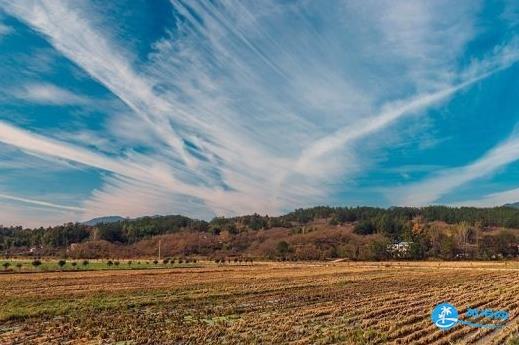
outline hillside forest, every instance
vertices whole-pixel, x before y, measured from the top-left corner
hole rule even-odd
[[[255,214],[229,218],[217,217],[208,222],[178,215],[145,217],[92,225],[72,223],[46,228],[0,227],[0,251],[5,256],[55,256],[77,258],[109,258],[156,257],[160,246],[162,256],[179,257],[197,256],[210,258],[227,257],[246,257],[279,260],[322,260],[345,259],[349,260],[432,259],[466,259],[495,260],[515,258],[519,257],[519,209],[508,207],[483,208],[432,206],[420,208],[402,207],[383,208],[363,207],[319,207],[299,209],[282,216],[272,217]]]

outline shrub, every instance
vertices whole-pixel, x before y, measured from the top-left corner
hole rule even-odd
[[[290,250],[290,246],[288,242],[284,241],[280,241],[277,243],[276,250],[277,254],[282,257],[286,255]]]
[[[114,265],[119,266],[120,262],[119,261],[115,261],[114,264]]]
[[[9,262],[5,262],[1,265],[4,267],[4,271],[5,269],[6,271],[11,264]]]
[[[110,260],[107,261],[107,266],[109,266],[109,267],[113,265],[113,262]]]
[[[183,263],[183,259],[179,258],[178,261],[179,264],[182,264]]]
[[[82,263],[83,266],[87,266],[89,263],[89,261],[87,260],[83,260]]]
[[[155,260],[152,262],[156,265],[159,263],[157,262],[159,261]]]
[[[33,260],[31,264],[36,268],[37,268],[42,264],[41,260],[37,259],[35,260]]]
[[[168,264],[169,262],[169,260],[167,259],[165,259],[161,262],[164,264]]]
[[[130,260],[126,263],[130,266],[132,265],[132,261]]]
[[[60,260],[59,259],[58,264],[60,267],[61,268],[62,268],[66,265],[66,261],[64,260]]]
[[[23,263],[18,262],[16,265],[16,266],[18,269],[20,271],[23,265],[21,264]]]
[[[77,263],[75,262],[71,262],[72,267],[76,267],[77,265]]]
[[[372,234],[376,232],[376,228],[375,226],[372,222],[368,221],[363,221],[357,224],[356,224],[353,230],[353,233],[361,235],[367,235]]]

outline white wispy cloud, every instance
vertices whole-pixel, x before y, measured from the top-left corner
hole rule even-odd
[[[174,179],[171,168],[157,160],[149,157],[140,155],[135,153],[126,157],[115,158],[72,144],[45,137],[0,121],[0,142],[20,148],[28,153],[41,158],[54,157],[110,172],[124,178],[117,181],[124,181],[123,185],[130,189],[143,191],[145,185],[149,194],[162,195],[157,202],[162,202],[173,193],[190,196],[215,203],[215,207],[222,204],[217,202],[221,195],[220,191],[208,187],[188,185]],[[100,193],[113,200],[113,195],[120,195],[120,193],[114,193],[111,187],[109,193],[96,191],[93,199],[99,198]],[[14,196],[10,196],[10,200],[25,201],[29,203],[29,199]],[[40,201],[39,205],[52,207],[53,203]],[[227,196],[231,204],[233,192],[229,192]],[[120,200],[127,202],[134,199],[125,198]],[[143,204],[137,203],[136,208],[142,208]],[[139,215],[132,212],[127,214],[133,216]],[[249,197],[247,201],[251,201],[253,197]],[[86,202],[89,206],[94,204]],[[158,206],[158,210],[163,208]]]
[[[519,159],[519,138],[515,130],[510,138],[496,146],[476,161],[462,167],[445,169],[424,180],[405,186],[396,188],[387,193],[387,197],[396,205],[425,205],[433,203],[456,188],[476,179],[491,175],[501,168]],[[519,40],[515,36],[509,43],[496,47],[492,53],[484,59],[472,62],[469,67],[462,75],[473,78],[463,84],[469,84],[507,68],[519,62]],[[486,71],[483,75],[473,76]],[[493,195],[490,200],[498,195]]]
[[[416,183],[391,190],[387,195],[396,205],[410,205],[419,206],[433,203],[454,189],[476,179],[484,177],[496,172],[499,169],[509,164],[519,160],[519,136],[516,134],[504,142],[498,145],[477,160],[463,167],[445,169],[422,181]],[[498,198],[508,194],[497,194],[490,197],[487,201]]]
[[[347,1],[331,4],[307,1],[284,3],[273,1],[252,2],[230,1],[212,3],[171,1],[176,14],[184,17],[155,43],[145,66],[135,62],[123,42],[110,35],[110,20],[102,26],[86,3],[71,1],[0,1],[3,8],[44,36],[55,49],[73,62],[124,102],[131,111],[108,113],[104,135],[111,136],[97,145],[103,152],[87,147],[87,141],[97,138],[87,131],[78,137],[64,136],[58,141],[52,133],[46,136],[0,122],[0,140],[35,155],[60,158],[110,172],[104,179],[104,185],[93,191],[90,198],[83,201],[84,215],[93,216],[106,212],[132,216],[155,212],[181,212],[195,216],[224,215],[254,212],[278,214],[281,210],[325,201],[333,191],[324,183],[339,177],[352,177],[365,167],[367,159],[355,151],[355,143],[412,115],[426,113],[427,109],[441,104],[461,90],[511,63],[509,45],[495,51],[494,58],[475,62],[469,70],[458,70],[458,59],[475,33],[473,18],[478,9],[478,2]],[[47,88],[33,93],[33,100],[49,101],[61,99],[73,103],[73,95]],[[144,147],[146,154],[134,152],[133,146]]]
[[[72,2],[38,1],[8,2],[1,2],[8,12],[20,18],[49,38],[54,47],[77,64],[93,77],[104,85],[138,114],[156,133],[163,141],[177,151],[184,159],[190,161],[184,151],[182,141],[163,114],[172,110],[164,100],[155,96],[150,82],[135,72],[131,65],[123,55],[121,47],[112,47],[102,35],[89,25],[81,15],[71,7]]]
[[[13,92],[16,97],[27,101],[47,104],[62,105],[85,105],[91,102],[87,97],[85,97],[75,94],[72,92],[54,85],[47,83],[32,83],[23,86],[22,88]]]
[[[14,146],[4,144],[0,139],[0,173],[1,177],[16,176],[21,171],[25,172],[38,171],[43,171],[46,173],[57,173],[77,169],[78,167],[69,161],[49,156],[45,156],[44,159],[37,158],[33,155],[24,154],[23,151]]]
[[[3,36],[10,34],[13,30],[12,28],[2,23],[0,23],[0,39]]]
[[[188,22],[177,35],[180,39],[159,41],[150,70],[156,78],[162,80],[176,92],[167,93],[169,99],[189,98],[188,112],[206,117],[208,121],[220,120],[209,133],[224,145],[213,148],[220,157],[230,157],[235,151],[253,160],[241,159],[247,171],[262,172],[248,181],[269,178],[262,183],[264,189],[270,188],[270,194],[286,196],[297,187],[285,178],[288,171],[293,170],[295,160],[297,173],[313,170],[310,179],[297,178],[298,184],[313,187],[320,183],[320,193],[297,195],[307,200],[328,193],[321,181],[334,175],[338,171],[353,171],[356,165],[355,156],[345,148],[342,139],[333,145],[338,152],[325,162],[312,160],[316,155],[308,154],[309,159],[299,158],[300,152],[319,151],[314,143],[340,127],[350,128],[358,139],[370,133],[367,122],[362,120],[376,109],[373,105],[390,84],[396,89],[405,82],[421,89],[434,89],[432,85],[425,86],[423,74],[419,77],[402,78],[400,73],[397,78],[363,75],[358,77],[351,71],[364,66],[355,64],[341,46],[348,46],[366,54],[361,57],[373,63],[383,58],[386,65],[390,66],[405,53],[408,62],[414,64],[414,71],[436,68],[434,85],[445,84],[439,94],[445,90],[454,75],[441,72],[454,61],[454,57],[470,34],[471,30],[463,30],[461,34],[438,31],[437,9],[425,8],[417,10],[429,19],[419,18],[421,36],[412,38],[421,47],[413,47],[407,42],[418,29],[403,26],[404,19],[395,17],[381,24],[379,14],[391,8],[388,2],[378,9],[375,3],[369,3],[365,9],[346,4],[340,19],[326,7],[311,8],[316,17],[327,17],[330,26],[317,33],[310,28],[297,26],[279,29],[279,23],[290,23],[289,16],[304,16],[303,8],[272,5],[246,7],[231,1],[229,10],[225,5],[187,4],[173,1],[175,8],[187,18]],[[355,16],[360,13],[363,20],[373,20],[373,32],[369,31],[369,39],[355,42]],[[432,36],[446,46],[454,39],[459,44],[447,54],[440,50],[441,44],[429,44],[422,39]],[[280,151],[287,156],[288,161],[272,161],[272,154]],[[380,57],[379,48],[390,44],[393,52]],[[248,63],[257,51],[269,53],[253,60],[252,68]],[[466,21],[459,17],[455,19],[457,27],[462,26]],[[366,85],[365,80],[376,79],[379,85]],[[387,124],[398,120],[396,116],[382,121]],[[217,85],[209,78],[219,72]],[[395,32],[395,37],[385,37],[388,31]],[[233,169],[232,177],[242,173]],[[425,99],[424,107],[433,103]],[[351,27],[343,23],[351,19]],[[272,85],[275,85],[276,95],[272,91]],[[224,151],[231,146],[233,152]],[[392,60],[395,51],[399,56]],[[379,129],[385,125],[374,124]],[[262,169],[258,162],[269,169]],[[198,25],[200,17],[204,25]],[[184,81],[179,87],[177,80]],[[261,148],[267,152],[257,152]],[[246,137],[236,136],[243,133]]]
[[[17,147],[31,154],[37,155],[41,157],[49,156],[71,161],[110,172],[137,180],[144,181],[148,181],[152,184],[156,184],[168,187],[182,188],[182,184],[179,184],[172,178],[170,170],[159,162],[150,161],[147,159],[142,158],[139,163],[128,158],[115,158],[77,146],[64,142],[52,139],[11,125],[4,122],[0,121],[0,142]],[[189,190],[188,186],[183,188]]]
[[[52,226],[57,224],[61,224],[72,221],[79,220],[77,210],[68,210],[20,202],[12,201],[0,198],[0,224],[4,226],[17,226],[22,225],[28,227]]]
[[[342,147],[348,143],[380,130],[404,116],[414,114],[444,100],[463,88],[472,84],[491,74],[487,73],[454,86],[448,87],[436,92],[418,96],[410,100],[397,102],[397,104],[390,104],[379,114],[374,116],[370,116],[360,120],[351,126],[340,129],[331,135],[322,138],[311,144],[308,148],[304,149],[295,166],[298,172],[311,171],[313,163],[320,157]]]
[[[477,199],[467,200],[460,202],[455,203],[454,205],[461,205],[479,207],[488,207],[501,206],[507,204],[516,203],[519,199],[519,188],[512,189],[486,195],[483,196]]]
[[[73,211],[84,211],[84,209],[80,207],[71,206],[63,205],[58,204],[45,201],[30,199],[32,198],[26,198],[0,193],[0,198],[8,200],[20,202],[29,204],[34,205],[47,207]]]

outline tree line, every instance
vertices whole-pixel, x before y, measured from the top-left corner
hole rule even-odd
[[[450,258],[458,256],[491,257],[499,254],[512,255],[517,248],[517,235],[519,231],[503,232],[491,236],[483,230],[489,227],[519,228],[519,209],[508,207],[486,208],[431,206],[421,208],[407,207],[378,208],[372,207],[337,207],[320,206],[312,208],[300,209],[278,217],[272,217],[255,214],[231,218],[217,217],[208,222],[179,215],[146,217],[90,226],[78,223],[72,223],[46,228],[0,227],[0,251],[24,247],[66,248],[72,244],[85,242],[91,240],[103,240],[114,244],[130,245],[159,235],[172,234],[183,232],[204,233],[215,237],[223,233],[235,236],[252,231],[268,230],[273,228],[300,229],[318,219],[324,219],[331,225],[354,224],[353,233],[360,236],[378,236],[377,242],[370,243],[378,254],[376,258],[384,259],[388,254],[387,247],[392,243],[403,241],[411,242],[413,246],[409,249],[414,259],[432,256]],[[431,223],[438,221],[459,226],[463,235],[449,235],[435,228]],[[349,256],[354,256],[358,249],[347,250],[336,244],[333,248],[327,247],[325,256],[334,256],[336,252],[347,251]],[[288,256],[291,252],[281,243],[279,251]],[[300,244],[298,248],[306,248],[306,252],[316,251]],[[242,243],[239,248],[245,248],[247,243]],[[315,255],[303,254],[310,257]]]

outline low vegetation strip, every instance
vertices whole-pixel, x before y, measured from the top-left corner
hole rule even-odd
[[[282,263],[268,262],[240,266],[205,264],[200,267],[153,270],[108,270],[77,272],[53,272],[26,275],[17,273],[0,276],[0,289],[4,294],[0,302],[0,343],[82,344],[89,343],[161,344],[176,343],[261,344],[293,343],[304,344],[445,344],[450,342],[471,343],[481,340],[489,344],[512,344],[517,335],[519,307],[519,265],[515,262],[503,263],[455,262],[429,263]],[[462,326],[447,332],[439,330],[431,323],[430,314],[433,307],[446,299],[462,309],[470,305],[509,310],[511,322],[503,329],[481,332]]]
[[[36,273],[58,271],[62,272],[69,271],[110,270],[124,270],[147,269],[195,267],[200,267],[198,259],[192,258],[184,258],[182,259],[170,258],[159,260],[155,259],[131,260],[75,260],[69,261],[62,259],[58,260],[53,258],[43,259],[35,259],[31,260],[23,259],[6,259],[0,261],[3,268],[0,272],[0,274],[13,273]]]

